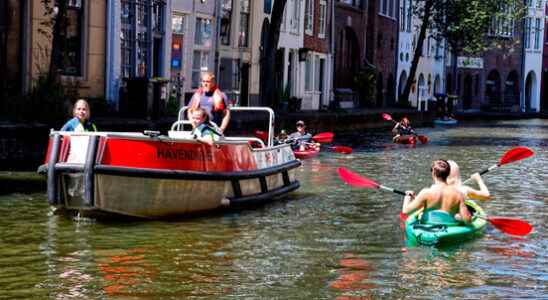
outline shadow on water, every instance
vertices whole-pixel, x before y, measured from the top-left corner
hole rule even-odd
[[[3,171],[5,172],[0,172],[0,195],[5,195],[13,193],[18,193],[29,194],[46,191],[46,178],[36,173],[26,172],[7,172]]]

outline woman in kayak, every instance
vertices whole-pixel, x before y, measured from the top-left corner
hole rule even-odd
[[[448,184],[456,187],[462,193],[464,197],[477,200],[488,200],[491,198],[490,193],[487,187],[481,177],[480,173],[474,173],[470,178],[476,182],[480,189],[478,190],[468,186],[464,185],[461,180],[460,168],[456,162],[452,160],[448,160],[450,167],[450,173],[447,179]]]
[[[409,121],[407,117],[403,117],[400,122],[397,122],[392,130],[393,133],[396,134],[393,138],[394,141],[398,139],[399,137],[409,135],[416,135],[416,133],[412,127],[411,126]]]
[[[437,160],[432,163],[431,169],[431,173],[433,181],[433,185],[427,188],[422,189],[417,196],[413,191],[407,191],[401,212],[407,216],[420,209],[424,209],[423,219],[428,220],[429,211],[443,214],[452,219],[458,214],[467,225],[471,222],[471,216],[464,202],[463,194],[455,186],[447,184],[447,179],[450,173],[450,166],[448,162],[444,160]]]

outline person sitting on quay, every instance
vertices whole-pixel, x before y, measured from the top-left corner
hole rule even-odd
[[[396,134],[393,138],[395,142],[399,137],[409,135],[416,135],[416,134],[415,130],[411,127],[410,123],[407,117],[403,117],[400,122],[397,122],[392,130],[393,133]]]
[[[193,111],[191,119],[193,128],[191,134],[193,138],[200,142],[208,145],[213,146],[215,142],[219,141],[221,134],[217,132],[214,128],[210,127],[209,116],[205,108],[198,108]]]
[[[96,126],[90,120],[90,116],[91,114],[89,105],[87,101],[83,99],[78,99],[75,103],[73,107],[72,112],[73,118],[66,122],[60,131],[88,132],[93,131],[93,132],[97,131]]]
[[[417,196],[413,191],[407,191],[402,208],[402,214],[409,215],[420,209],[424,209],[422,220],[427,221],[433,216],[443,216],[444,220],[456,221],[455,217],[458,213],[458,218],[468,224],[471,222],[471,215],[465,204],[463,195],[456,186],[447,184],[447,179],[451,171],[449,162],[443,160],[437,160],[432,163],[431,169],[431,173],[434,184],[430,187],[422,189]]]
[[[204,72],[201,76],[201,87],[193,94],[188,111],[188,119],[191,120],[194,111],[199,108],[205,108],[211,122],[215,125],[216,129],[220,134],[224,134],[230,120],[230,110],[226,95],[221,91],[215,83],[215,76],[210,72]]]
[[[311,143],[312,135],[306,131],[306,126],[303,120],[299,120],[296,124],[296,132],[290,134],[286,139],[286,143],[291,143],[293,149],[297,149],[301,151],[304,151],[310,147],[317,147],[316,143]]]

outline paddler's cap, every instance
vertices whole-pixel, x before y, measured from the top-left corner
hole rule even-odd
[[[297,127],[299,125],[305,126],[305,125],[304,121],[300,120],[296,122]]]

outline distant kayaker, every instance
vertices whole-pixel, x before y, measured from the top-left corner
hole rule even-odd
[[[445,213],[454,218],[457,213],[463,221],[467,223],[471,223],[471,216],[465,204],[463,195],[455,186],[447,184],[447,179],[450,173],[450,166],[448,162],[444,160],[437,160],[432,163],[431,169],[431,173],[434,184],[431,187],[422,189],[417,196],[413,191],[407,191],[404,200],[402,211],[405,215],[409,215],[418,210],[424,208],[425,214],[431,211],[440,211]]]
[[[193,129],[191,133],[194,139],[202,143],[207,144],[211,146],[220,139],[221,135],[216,130],[209,126],[209,117],[205,108],[198,108],[192,112],[192,121]]]
[[[416,133],[412,127],[411,126],[408,118],[407,117],[403,117],[400,121],[401,122],[397,122],[392,130],[393,133],[397,135],[392,139],[396,140],[400,137],[402,136],[411,135],[416,135]]]
[[[456,162],[452,160],[448,160],[450,167],[450,173],[447,179],[448,184],[456,187],[462,193],[464,197],[476,200],[490,200],[490,193],[487,187],[481,177],[480,173],[474,173],[471,177],[478,185],[480,189],[478,190],[468,186],[464,185],[461,180],[460,168]]]
[[[300,120],[296,122],[296,132],[292,133],[287,137],[286,142],[290,143],[292,144],[292,148],[301,150],[302,151],[306,150],[311,143],[312,138],[311,134],[306,132],[306,126],[304,122],[305,121]]]
[[[96,126],[90,120],[91,113],[89,105],[87,101],[83,99],[78,99],[74,104],[72,111],[73,118],[66,122],[60,131],[67,131],[84,132],[97,131]]]
[[[215,83],[215,76],[210,72],[204,72],[201,76],[201,86],[194,94],[189,105],[188,114],[188,119],[191,120],[193,111],[200,107],[205,108],[210,120],[218,127],[218,131],[223,134],[229,124],[230,118],[230,113],[229,106],[226,95],[223,93]]]

